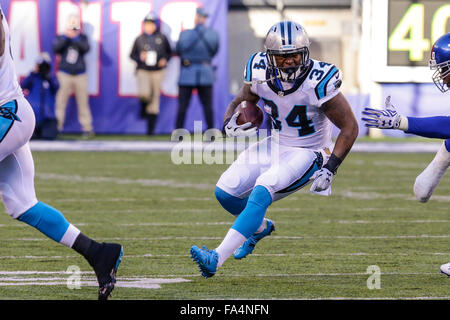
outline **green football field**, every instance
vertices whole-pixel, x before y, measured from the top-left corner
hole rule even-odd
[[[435,155],[431,154],[381,154],[351,153],[341,167],[333,183],[333,194],[329,197],[314,195],[306,188],[272,205],[265,216],[275,221],[276,231],[258,244],[253,254],[239,262],[230,257],[213,278],[204,279],[189,256],[191,245],[217,247],[235,218],[224,211],[214,197],[215,183],[228,165],[173,165],[169,153],[83,152],[34,152],[36,176],[35,182],[38,199],[57,208],[85,234],[99,241],[118,242],[124,246],[124,256],[118,272],[118,281],[112,299],[318,299],[344,298],[353,299],[449,298],[450,279],[439,273],[440,264],[450,262],[449,244],[450,240],[450,178],[446,175],[429,202],[424,204],[415,201],[412,188],[415,178]],[[0,218],[0,299],[97,299],[95,277],[87,262],[73,251],[48,239],[33,228],[10,218],[2,208]],[[369,270],[380,270],[379,278]]]

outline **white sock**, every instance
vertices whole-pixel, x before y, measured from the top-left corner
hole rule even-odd
[[[80,230],[71,224],[70,224],[68,228],[60,241],[60,243],[70,248],[72,247],[76,239],[80,233]]]
[[[267,226],[267,220],[268,219],[264,218],[261,224],[255,233],[260,233],[264,231]]]
[[[229,258],[233,252],[243,244],[247,239],[239,232],[232,228],[231,227],[222,242],[215,250],[219,254],[219,259],[217,267],[220,267],[225,261],[225,260]]]

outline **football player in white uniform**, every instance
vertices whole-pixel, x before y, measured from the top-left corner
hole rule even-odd
[[[105,243],[99,243],[82,234],[79,229],[69,223],[59,211],[44,203],[37,200],[34,187],[34,164],[29,144],[35,125],[35,119],[33,110],[28,102],[24,97],[16,77],[14,65],[10,47],[10,37],[9,28],[3,11],[0,6],[0,155],[0,191],[6,211],[13,218],[23,222],[37,229],[48,237],[74,250],[84,256],[95,271],[99,284],[98,299],[105,300],[109,297],[116,281],[116,272],[122,258],[123,250],[121,244]]]
[[[446,139],[443,143],[432,161],[416,179],[414,185],[414,192],[416,199],[422,202],[427,202],[431,196],[450,165],[450,116],[422,117],[424,118],[408,117],[398,114],[395,108],[390,101],[390,96],[387,96],[385,104],[385,108],[377,109],[366,107],[362,113],[362,119],[367,127],[371,128],[388,129],[395,129],[402,130],[408,133],[430,138]],[[450,88],[450,32],[438,38],[431,49],[431,58],[429,64],[430,68],[435,71],[432,77],[433,81],[441,92],[447,92]],[[441,266],[440,271],[450,277],[450,262]]]
[[[257,242],[275,230],[273,221],[264,218],[267,209],[273,201],[277,201],[302,188],[312,182],[311,191],[327,195],[331,193],[331,184],[339,166],[350,150],[358,134],[358,125],[349,103],[339,89],[342,83],[340,70],[332,64],[314,60],[309,57],[309,39],[303,27],[293,21],[283,21],[271,26],[265,40],[266,51],[253,54],[246,65],[244,73],[244,85],[229,105],[225,113],[224,130],[228,137],[256,134],[256,128],[249,129],[250,122],[239,126],[236,122],[239,113],[234,110],[244,100],[256,103],[262,98],[264,105],[264,110],[271,116],[274,129],[271,136],[252,145],[240,154],[236,160],[221,176],[216,187],[215,194],[219,202],[227,211],[236,216],[235,222],[220,245],[214,250],[192,246],[190,251],[192,259],[197,263],[203,276],[207,278],[213,276],[226,259],[233,254],[235,259],[241,259],[252,252]],[[330,152],[332,122],[340,129],[333,152]]]

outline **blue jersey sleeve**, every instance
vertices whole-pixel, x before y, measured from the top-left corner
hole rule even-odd
[[[450,139],[450,116],[438,116],[434,117],[428,117],[424,118],[408,117],[408,130],[404,132],[408,133],[430,138]]]

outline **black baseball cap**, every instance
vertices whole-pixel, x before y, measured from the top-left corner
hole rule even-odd
[[[208,12],[205,11],[202,7],[198,7],[196,10],[196,13],[201,16],[206,17],[210,16],[209,15]]]
[[[144,22],[156,22],[157,20],[157,15],[155,13],[151,12],[147,14],[144,19]]]

